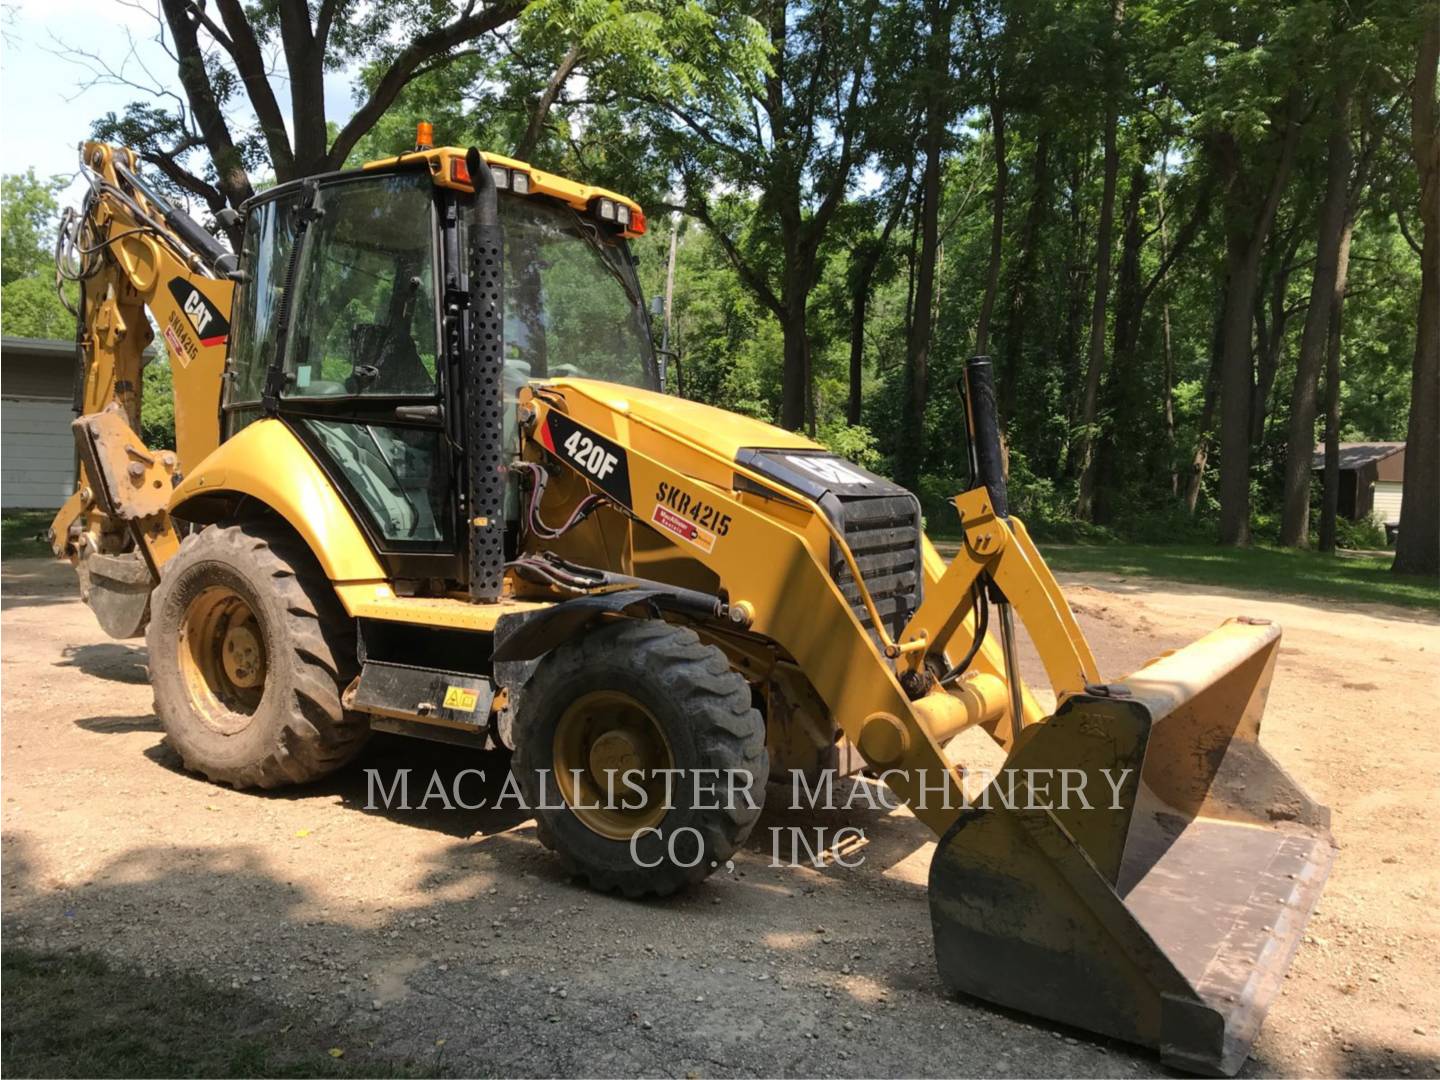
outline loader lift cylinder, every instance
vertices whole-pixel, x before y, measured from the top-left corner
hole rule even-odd
[[[975,356],[967,361],[965,371],[965,399],[967,424],[976,482],[985,486],[990,495],[995,516],[1008,519],[1008,496],[999,431],[998,413],[992,361],[988,356]]]
[[[967,360],[965,372],[965,399],[968,434],[975,482],[985,487],[990,497],[992,509],[997,517],[1008,520],[1008,492],[1004,472],[992,361],[987,356],[977,356]],[[1014,621],[1012,607],[1002,591],[991,581],[986,586],[999,611],[1002,642],[1013,729],[1017,736],[1023,724],[1023,706]]]

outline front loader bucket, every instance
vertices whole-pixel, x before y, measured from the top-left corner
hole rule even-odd
[[[1233,1074],[1241,1067],[1294,953],[1334,858],[1328,810],[1312,801],[1258,744],[1258,731],[1281,633],[1274,625],[1234,619],[1183,650],[1161,657],[1122,682],[1067,698],[1050,720],[1026,729],[999,776],[942,836],[930,869],[930,898],[939,970],[950,990],[1157,1049],[1166,1064],[1195,1072]]]

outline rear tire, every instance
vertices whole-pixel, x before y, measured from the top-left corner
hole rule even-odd
[[[605,624],[557,648],[540,663],[521,700],[516,721],[512,771],[536,818],[540,841],[557,852],[568,871],[598,889],[632,896],[667,895],[706,878],[743,844],[759,816],[769,767],[763,719],[753,707],[750,688],[718,648],[702,643],[695,631],[653,620],[627,619]],[[634,812],[592,808],[610,803],[604,782],[592,768],[677,769],[667,805],[662,788],[647,788],[646,805]],[[640,801],[618,778],[614,784],[616,800]],[[729,776],[746,791],[730,797]],[[696,791],[696,775],[710,791]]]
[[[341,691],[354,674],[356,653],[353,626],[305,544],[280,530],[249,524],[225,527],[211,526],[187,537],[164,569],[153,596],[147,642],[156,709],[171,746],[178,752],[186,768],[237,788],[274,788],[316,780],[347,764],[359,751],[369,735],[368,720],[341,707]]]

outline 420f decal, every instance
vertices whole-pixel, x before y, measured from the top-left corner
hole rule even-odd
[[[627,507],[632,507],[628,459],[624,449],[609,439],[578,424],[563,414],[553,410],[548,413],[545,425],[540,430],[541,440],[548,450],[567,462],[616,501]]]

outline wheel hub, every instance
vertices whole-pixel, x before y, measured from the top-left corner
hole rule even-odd
[[[249,726],[263,696],[267,670],[267,651],[263,630],[247,600],[229,586],[216,585],[203,589],[190,602],[182,618],[179,639],[179,664],[192,709],[208,727],[223,734],[235,735]]]
[[[248,689],[263,684],[265,672],[264,652],[262,643],[252,624],[232,625],[226,632],[222,649],[222,660],[227,677],[238,687]]]
[[[642,759],[642,750],[631,731],[611,730],[603,733],[592,744],[589,756],[589,766],[591,774],[598,779],[604,779],[608,773],[621,774],[629,771],[644,769],[646,765]]]
[[[657,826],[668,811],[664,770],[673,767],[673,757],[663,730],[647,708],[630,695],[616,691],[596,691],[581,696],[566,709],[558,722],[554,739],[553,758],[556,782],[570,810],[591,830],[609,839],[627,841],[638,831]]]

